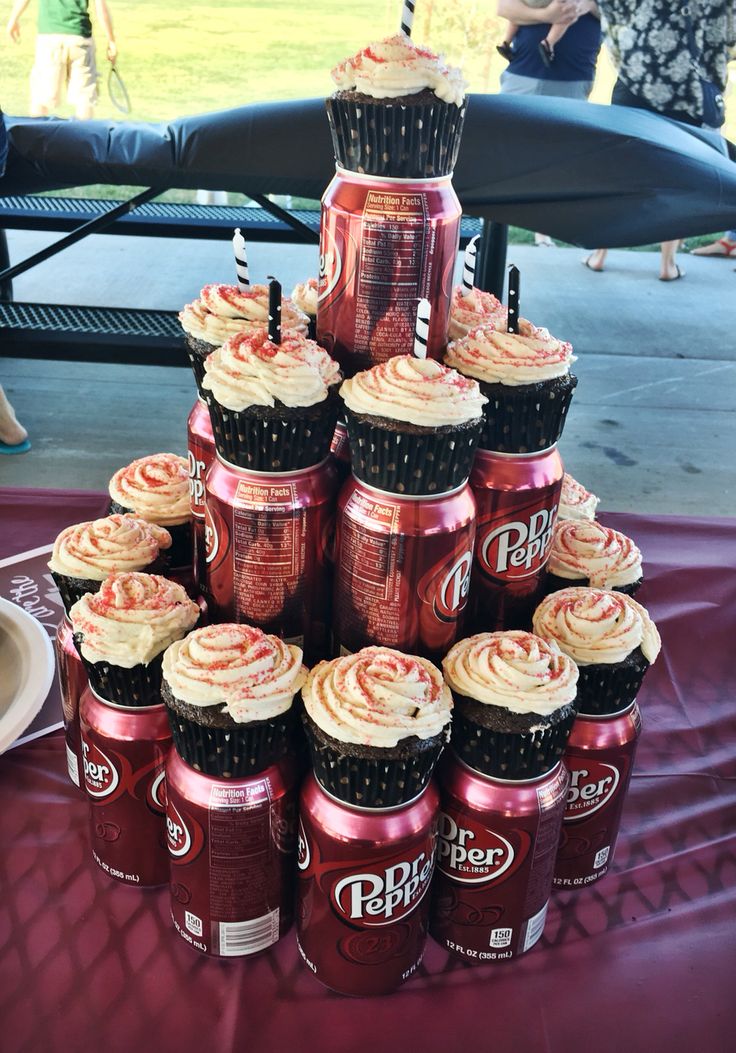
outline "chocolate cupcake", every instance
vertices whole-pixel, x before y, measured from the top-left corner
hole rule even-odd
[[[413,799],[425,788],[449,735],[452,703],[450,693],[438,669],[428,660],[383,647],[367,647],[356,653],[319,663],[310,673],[302,691],[305,711],[303,716],[316,778],[328,793],[346,803],[365,808],[397,807]]]
[[[492,293],[483,291],[475,287],[468,289],[459,284],[453,290],[450,307],[448,330],[448,340],[457,340],[483,325],[487,325],[505,329],[507,324],[507,309]]]
[[[192,525],[189,492],[189,466],[186,458],[170,453],[158,453],[139,458],[117,471],[110,481],[111,512],[130,512],[150,523],[166,528],[171,536],[171,547],[166,551],[167,564],[173,568],[192,564]]]
[[[485,399],[476,382],[433,360],[403,355],[394,357],[343,382],[340,392],[344,402],[353,471],[357,478],[381,490],[410,496],[443,494],[461,486],[470,474],[482,425]]]
[[[318,306],[318,279],[311,277],[304,282],[296,285],[291,294],[291,302],[309,319],[307,336],[312,340],[316,339],[316,322]]]
[[[571,587],[551,594],[542,601],[533,616],[533,629],[536,634],[555,643],[576,662],[580,672],[577,708],[581,715],[607,715],[623,711],[633,704],[647,670],[659,654],[661,643],[659,635],[645,608],[632,598],[620,592],[588,587]]]
[[[554,768],[561,759],[575,718],[578,671],[573,661],[554,644],[521,630],[479,634],[455,643],[443,661],[444,676],[452,691],[454,702],[452,748],[459,758],[471,767],[490,777],[508,780],[526,780],[539,778]]]
[[[171,645],[164,656],[162,696],[168,710],[175,749],[188,764],[207,775],[228,778],[244,778],[261,771],[295,749],[299,732],[293,701],[307,678],[300,649],[249,625],[241,624],[219,624],[196,630],[184,639]]]
[[[294,471],[318,464],[328,456],[340,406],[338,386],[342,378],[338,365],[323,349],[300,333],[285,332],[279,345],[272,343],[264,329],[234,336],[206,359],[203,393],[209,409],[217,452],[222,459],[238,467],[255,471],[274,472]]]
[[[110,575],[97,593],[84,595],[75,603],[70,612],[75,642],[88,675],[90,685],[99,697],[112,704],[129,707],[142,707],[160,704],[162,654],[172,642],[181,638],[194,626],[200,615],[200,609],[187,595],[182,586],[158,575],[131,572]]]
[[[558,520],[595,520],[596,510],[599,503],[599,498],[588,490],[568,473],[564,473],[562,488],[558,510]]]
[[[435,178],[451,174],[456,162],[467,103],[465,82],[459,70],[446,66],[441,56],[418,46],[406,35],[400,33],[365,48],[333,69],[332,76],[339,89],[325,102],[338,165],[350,171],[385,177],[411,179]]]
[[[133,515],[117,513],[97,520],[75,524],[64,529],[55,540],[52,556],[48,564],[68,615],[72,607],[84,594],[96,592],[108,575],[121,572],[163,569],[163,561],[159,554],[171,548],[171,536],[167,530]]]
[[[185,306],[179,314],[179,320],[184,331],[187,348],[198,389],[201,395],[204,375],[204,361],[210,353],[222,345],[234,334],[268,328],[269,286],[257,284],[242,290],[238,285],[210,284],[203,288],[198,299]],[[287,297],[282,300],[281,321],[282,331],[292,330],[303,334],[307,333],[308,319]]]
[[[571,586],[590,586],[615,590],[634,595],[642,582],[641,552],[629,537],[594,520],[564,520],[557,523],[554,531],[548,564],[547,591],[551,592]]]
[[[504,325],[487,324],[450,343],[444,359],[446,364],[479,381],[481,391],[487,399],[480,448],[492,451],[515,454],[533,453],[549,448],[560,439],[577,379],[569,370],[574,358],[571,345],[553,338],[546,330],[537,328],[524,319],[520,319],[519,333],[508,333]]]

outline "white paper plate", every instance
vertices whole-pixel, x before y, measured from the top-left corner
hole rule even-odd
[[[0,753],[7,749],[25,730],[40,710],[50,690],[55,670],[55,662],[52,644],[43,626],[24,610],[8,600],[0,598]]]

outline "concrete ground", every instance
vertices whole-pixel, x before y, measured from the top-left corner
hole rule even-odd
[[[572,342],[578,357],[574,370],[580,379],[561,446],[567,469],[601,497],[602,508],[637,512],[712,515],[735,515],[736,384],[736,276],[732,261],[681,256],[686,279],[672,283],[658,282],[658,255],[612,250],[603,275],[581,267],[582,251],[515,246],[508,257],[522,269],[522,314]],[[101,489],[116,468],[147,452],[186,449],[186,417],[196,393],[189,369],[0,359],[0,379],[29,433],[34,447],[28,455],[0,458],[0,485]],[[194,296],[205,282],[234,280],[230,243],[131,238],[103,235],[91,238],[15,280],[16,300],[175,309]],[[276,273],[286,289],[317,270],[316,248],[252,245],[248,253],[252,279]],[[14,231],[9,235],[11,259],[15,262],[55,239],[54,235]]]

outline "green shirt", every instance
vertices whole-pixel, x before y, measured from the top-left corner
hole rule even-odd
[[[92,27],[88,12],[88,6],[89,0],[39,0],[38,32],[42,34],[67,34],[88,38],[92,36]]]

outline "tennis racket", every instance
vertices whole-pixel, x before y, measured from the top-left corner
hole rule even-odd
[[[115,65],[111,64],[108,75],[107,82],[108,93],[111,101],[118,111],[125,115],[131,114],[131,104],[128,92],[122,78]]]

